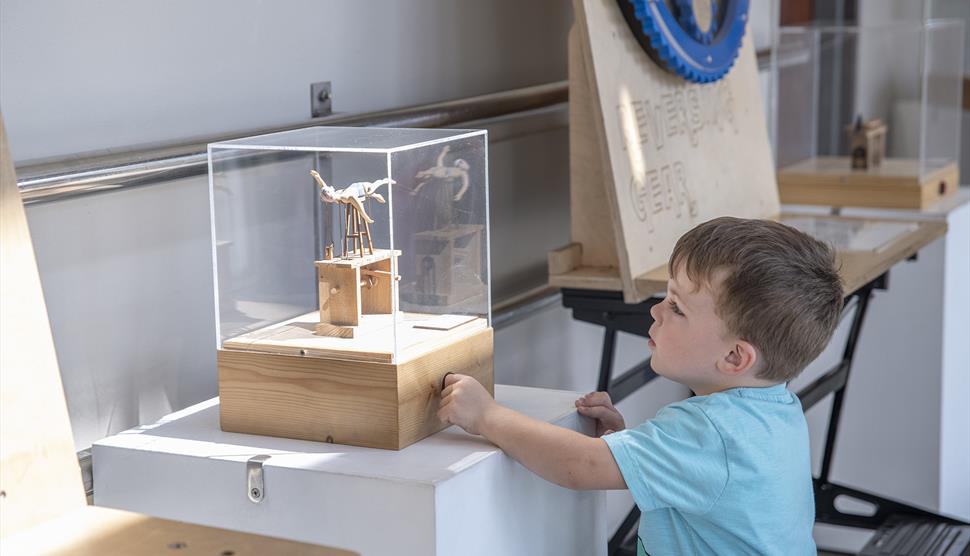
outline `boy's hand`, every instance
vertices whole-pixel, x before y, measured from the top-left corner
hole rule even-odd
[[[596,420],[596,433],[597,437],[607,434],[625,429],[625,422],[621,415],[613,405],[608,393],[604,392],[592,392],[576,400],[575,404],[579,413],[584,416],[592,418]]]
[[[476,380],[469,376],[451,373],[445,377],[441,403],[437,416],[444,422],[457,425],[471,434],[482,434],[482,424],[487,413],[495,409],[498,405],[483,386]]]

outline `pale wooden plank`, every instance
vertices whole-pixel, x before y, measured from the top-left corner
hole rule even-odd
[[[549,276],[549,284],[554,287],[613,291],[623,291],[623,283],[621,279],[619,269],[610,267],[581,267],[568,272]]]
[[[227,340],[223,344],[223,349],[254,351],[324,358],[335,358],[361,361],[390,362],[394,359],[394,315],[365,315],[352,338],[321,336],[315,334],[317,323],[317,312],[312,312]],[[447,343],[451,334],[480,329],[487,327],[487,320],[479,317],[471,317],[465,322],[447,331],[416,326],[440,316],[405,312],[399,312],[396,332],[399,363],[406,361],[441,343]]]
[[[608,199],[615,209],[619,266],[627,302],[641,301],[647,294],[639,291],[637,277],[664,264],[677,238],[697,224],[722,215],[755,218],[777,213],[780,206],[763,110],[753,44],[748,31],[733,69],[719,82],[703,85],[690,83],[663,70],[648,57],[634,38],[615,2],[604,0],[575,0],[575,19],[590,55],[586,61],[590,87],[597,109],[594,119],[597,137],[607,150],[604,177]]]
[[[603,153],[594,120],[594,112],[598,107],[591,95],[586,62],[588,55],[581,36],[581,31],[575,23],[569,31],[568,40],[570,171],[570,190],[571,236],[573,242],[586,247],[580,253],[582,260],[575,266],[606,267],[619,268],[616,245],[616,229],[611,224],[613,217],[606,190]]]
[[[577,92],[588,97],[588,102],[579,102],[589,106],[587,124],[593,124],[590,128],[582,128],[582,118],[574,136],[572,128],[576,124],[570,123],[571,137],[585,138],[585,142],[579,142],[580,148],[589,148],[589,152],[596,153],[590,163],[598,165],[599,170],[590,174],[590,179],[598,174],[601,179],[603,198],[597,198],[595,194],[582,196],[581,202],[606,204],[606,221],[595,222],[591,219],[596,216],[603,217],[603,213],[590,213],[589,229],[596,235],[596,226],[608,226],[612,234],[614,255],[590,250],[586,257],[604,258],[602,265],[583,265],[589,268],[617,268],[624,295],[631,302],[630,296],[635,295],[628,254],[624,246],[624,233],[620,212],[620,203],[614,184],[616,180],[615,169],[612,164],[602,111],[601,92],[598,86],[591,43],[592,32],[587,22],[584,0],[573,0],[575,27],[579,31],[576,51],[580,54],[580,63],[576,66],[585,76],[585,88],[580,87]],[[592,239],[605,246],[609,244],[607,232],[601,232]]]
[[[670,277],[667,264],[665,264],[641,275],[636,278],[637,286],[638,290],[641,294],[649,296],[666,294],[667,283]]]
[[[280,354],[219,350],[220,419],[222,430],[387,449],[399,449],[442,428],[436,416],[441,380],[447,371],[473,375],[491,391],[493,387],[492,356],[492,328],[461,328],[439,333],[440,340],[423,344],[415,356],[399,364],[303,357]]]
[[[374,253],[368,253],[363,256],[359,256],[352,253],[346,256],[329,260],[315,261],[319,265],[331,266],[339,268],[359,268],[370,265],[383,260],[398,256],[402,253],[398,250],[374,249]]]
[[[851,170],[849,157],[817,157],[788,166],[778,172],[778,183],[782,201],[791,204],[809,204],[831,206],[857,206],[862,207],[918,209],[924,208],[956,193],[959,183],[959,167],[953,162],[937,165],[921,176],[919,160],[913,159],[886,158],[880,166],[864,170]]]
[[[374,274],[361,275],[362,281],[369,281],[370,286],[362,286],[361,297],[361,307],[362,315],[381,314],[392,314],[393,306],[394,281],[392,271],[392,262],[389,258],[367,265],[362,271],[372,270],[378,272]]]
[[[783,221],[788,218],[802,216],[818,219],[842,222],[855,221],[868,223],[887,222],[896,222],[916,224],[916,229],[897,238],[883,249],[868,251],[837,251],[836,256],[836,263],[845,294],[851,293],[890,269],[894,264],[911,256],[931,242],[945,234],[947,227],[945,222],[923,221],[884,218],[876,219],[856,217],[813,215],[803,215],[795,213],[783,213],[768,218],[777,221]],[[646,291],[653,289],[660,295],[666,288],[666,281],[670,279],[666,265],[638,278],[642,283],[641,290]]]
[[[87,506],[30,236],[0,115],[0,308],[0,483],[2,514],[0,521],[0,553],[5,556],[46,554],[59,556],[170,555],[176,552],[188,555],[219,554],[241,556],[269,554],[290,554],[302,556],[341,556],[355,554],[348,551],[147,517],[140,514]]]
[[[0,114],[0,489],[3,493],[0,537],[6,537],[86,504],[71,428],[35,257],[2,119]]]
[[[132,555],[155,556],[216,556],[221,555],[244,556],[259,556],[275,554],[297,556],[350,556],[357,553],[339,549],[156,518],[120,510],[98,507],[80,507],[58,517],[0,541],[0,551],[6,556],[26,555],[71,556],[127,556]]]
[[[913,221],[902,219],[881,219],[877,221],[896,221],[917,224],[917,229],[898,238],[885,248],[877,251],[861,252],[837,252],[837,261],[840,276],[843,281],[843,289],[847,294],[861,287],[890,269],[893,265],[911,256],[930,243],[946,233],[947,225],[945,221]],[[841,217],[845,220],[874,221],[870,219]]]
[[[315,358],[265,353],[240,352],[222,349],[216,354],[219,372],[220,422],[224,431],[320,441],[393,449],[397,444],[397,381],[395,365],[370,362]]]
[[[319,312],[319,321],[342,326],[355,326],[359,324],[361,315],[360,282],[360,267],[340,267],[319,261],[316,263],[318,274]]]
[[[582,266],[582,245],[575,242],[556,250],[550,251],[547,256],[548,272],[551,275],[563,274],[573,270]]]

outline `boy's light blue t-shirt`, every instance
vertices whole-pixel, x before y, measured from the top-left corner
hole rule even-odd
[[[663,408],[654,418],[635,428],[603,436],[641,513],[638,534],[638,553],[652,556],[703,554],[755,554],[816,555],[813,539],[814,507],[807,425],[798,399],[781,384],[765,388],[738,388],[676,402]]]

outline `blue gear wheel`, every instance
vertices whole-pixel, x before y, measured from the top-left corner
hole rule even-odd
[[[719,22],[717,10],[718,6],[717,0],[705,0],[710,4],[711,14],[711,19],[709,27],[706,31],[701,29],[693,9],[693,4],[692,0],[676,0],[676,4],[678,15],[678,20],[683,28],[685,28],[694,39],[704,44],[710,45],[719,27]]]
[[[629,25],[647,54],[667,70],[692,82],[707,83],[719,80],[731,69],[740,49],[746,26],[749,0],[723,0],[723,13],[714,19],[720,23],[715,29],[713,21],[710,43],[706,43],[692,34],[690,24],[683,26],[664,0],[618,0]],[[693,14],[689,1],[677,0],[682,17],[688,11],[692,20]],[[699,34],[702,33],[694,20],[693,26]]]

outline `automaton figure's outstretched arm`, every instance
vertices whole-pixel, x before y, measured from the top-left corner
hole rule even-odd
[[[440,152],[436,162],[436,167],[444,167],[444,161],[445,157],[450,150],[450,145],[445,145]]]
[[[459,190],[454,197],[454,201],[456,202],[460,201],[466,192],[469,187],[469,176],[467,171],[463,171],[460,176],[462,184],[461,188]]]
[[[320,188],[320,197],[322,201],[333,203],[337,202],[334,189],[325,183],[325,182],[316,170],[311,170],[310,173]]]
[[[416,178],[423,178],[421,182],[411,191],[411,195],[417,195],[420,190],[424,187],[431,178],[438,177],[443,177],[443,175],[447,170],[444,164],[445,157],[450,150],[450,145],[445,145],[440,152],[436,160],[435,166],[420,171],[416,174]]]

